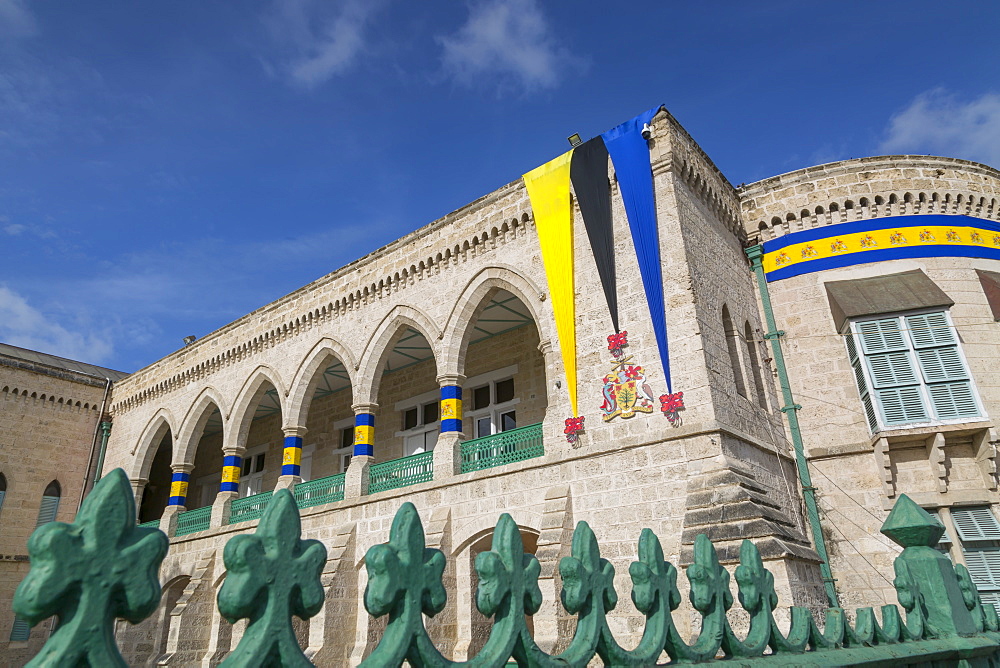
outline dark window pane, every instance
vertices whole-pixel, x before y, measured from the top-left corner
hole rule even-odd
[[[413,409],[406,410],[403,415],[403,430],[411,429],[417,426],[418,414],[417,408],[411,408]]]
[[[351,459],[351,455],[346,455],[342,457],[342,472],[346,472],[350,464]]]
[[[252,457],[247,457],[243,459],[242,468],[242,475],[245,476],[250,474],[251,472],[252,461]]]
[[[516,428],[516,420],[515,411],[504,412],[500,417],[501,427],[500,431],[508,431]]]
[[[432,424],[438,420],[439,412],[439,405],[437,402],[434,402],[423,405],[423,419],[422,424]]]
[[[512,378],[507,380],[496,382],[496,404],[504,403],[514,399],[514,382]]]
[[[346,447],[350,447],[353,445],[354,435],[354,428],[346,428],[341,430],[341,443],[340,447],[344,448]]]
[[[261,472],[264,468],[265,454],[263,453],[256,456],[255,466],[254,473]]]
[[[490,406],[490,388],[489,385],[477,388],[473,392],[473,410],[476,410]]]
[[[476,432],[475,437],[479,438],[480,437],[488,436],[492,434],[492,425],[490,417],[486,417],[478,418],[476,421]]]

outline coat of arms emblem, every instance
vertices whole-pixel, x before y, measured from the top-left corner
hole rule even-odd
[[[601,407],[602,418],[606,423],[619,416],[625,419],[633,417],[638,413],[652,413],[654,409],[654,399],[651,388],[646,381],[645,372],[642,366],[632,363],[633,356],[625,355],[623,348],[627,347],[627,331],[608,336],[608,348],[614,358],[611,364],[611,371],[604,378],[603,394],[604,402]]]

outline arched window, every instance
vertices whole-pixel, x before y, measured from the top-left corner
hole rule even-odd
[[[734,328],[730,314],[727,305],[724,304],[722,308],[722,321],[726,338],[726,343],[735,385],[738,392],[742,397],[747,397],[747,393],[739,351],[738,333]]]
[[[766,409],[766,400],[761,367],[757,350],[757,342],[754,337],[753,330],[748,320],[744,328],[745,341],[746,341],[750,367],[753,378],[758,405]]]
[[[61,489],[59,483],[54,479],[46,488],[43,494],[40,508],[36,524],[36,528],[50,522],[55,521],[61,495]]]
[[[7,487],[7,482],[5,476],[0,472],[0,509],[2,509],[4,499]]]

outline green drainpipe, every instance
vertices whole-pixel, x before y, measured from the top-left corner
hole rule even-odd
[[[102,421],[100,424],[101,437],[100,452],[94,479],[95,486],[101,477],[101,472],[105,457],[108,440],[111,432],[112,423],[109,421]]]
[[[802,407],[794,402],[779,340],[785,333],[777,329],[762,264],[763,248],[759,244],[745,250],[756,277],[768,331],[764,336],[770,340],[775,365],[780,383],[784,405],[780,410],[786,416],[794,450],[797,470],[816,550],[821,560],[820,568],[830,606],[836,608],[840,607],[829,563],[829,558],[820,522],[815,495],[815,488],[812,484],[804,452],[802,438],[796,412]]]

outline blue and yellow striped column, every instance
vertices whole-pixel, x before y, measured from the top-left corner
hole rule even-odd
[[[443,384],[441,388],[440,415],[440,432],[443,434],[451,432],[462,432],[463,428],[462,421],[463,412],[462,407],[462,386],[453,384]]]
[[[370,412],[357,412],[355,419],[354,442],[354,456],[373,456],[374,452],[373,446],[374,442],[375,418],[374,414]]]
[[[224,455],[220,492],[239,492],[239,484],[242,466],[242,457],[239,455],[231,455]]]
[[[185,506],[187,493],[189,485],[190,474],[191,466],[186,465],[183,467],[189,470],[182,470],[173,472],[171,480],[170,495],[168,502],[168,506]]]
[[[300,476],[301,472],[301,462],[303,439],[305,429],[301,427],[293,427],[284,429],[284,444],[281,474],[283,476]]]

